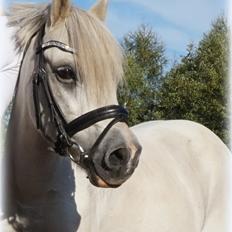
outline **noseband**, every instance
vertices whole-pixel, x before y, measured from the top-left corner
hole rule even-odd
[[[91,155],[98,147],[110,129],[118,122],[126,122],[128,118],[128,112],[123,107],[116,105],[105,106],[89,112],[79,117],[68,123],[65,118],[62,111],[56,101],[50,87],[48,75],[45,69],[45,64],[43,52],[47,49],[54,47],[66,52],[73,54],[77,52],[72,48],[58,41],[53,40],[45,43],[42,43],[44,32],[42,29],[39,34],[37,45],[38,47],[36,54],[33,82],[33,96],[37,129],[41,131],[46,138],[52,143],[54,151],[62,156],[68,156],[75,162],[81,165],[86,165],[91,159]],[[96,123],[108,119],[113,119],[105,128],[96,140],[90,150],[86,151],[79,144],[72,140],[72,137],[77,133],[85,129],[90,127]],[[49,110],[51,122],[56,131],[55,139],[47,135],[43,129],[42,112],[41,106],[42,104],[41,93],[45,96],[45,100]],[[75,156],[68,151],[74,149],[76,154]]]

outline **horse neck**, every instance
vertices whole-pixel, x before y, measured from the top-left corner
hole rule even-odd
[[[35,54],[34,50],[35,38],[33,38],[27,50],[22,62],[20,71],[20,75],[17,84],[16,90],[16,94],[14,99],[12,112],[8,130],[9,138],[9,143],[15,146],[11,147],[18,153],[22,150],[28,151],[20,156],[26,156],[35,157],[37,153],[44,153],[43,148],[48,146],[43,138],[40,133],[36,130],[35,123],[34,112],[33,114],[34,108],[32,100],[32,80],[31,80],[34,70],[35,61],[34,54]],[[33,151],[30,151],[30,148],[33,148]]]
[[[29,48],[28,49],[23,62],[16,95],[8,131],[9,135],[8,145],[13,164],[17,185],[20,192],[21,201],[29,204],[38,201],[43,201],[51,192],[56,193],[60,196],[67,197],[71,195],[75,190],[75,181],[73,170],[71,166],[71,162],[69,159],[61,157],[53,152],[49,151],[49,147],[51,146],[40,131],[36,130],[35,122],[34,107],[32,99],[32,82],[31,78],[33,73],[34,61],[34,39],[33,39]]]
[[[49,151],[49,144],[41,133],[35,128],[35,117],[31,112],[32,102],[32,84],[29,79],[32,75],[32,70],[26,73],[27,67],[33,67],[33,56],[29,50],[29,54],[25,56],[24,64],[22,67],[20,79],[18,84],[18,88],[9,125],[8,136],[8,147],[10,160],[9,171],[10,188],[12,199],[9,201],[13,202],[14,214],[18,214],[23,220],[28,222],[31,231],[47,231],[47,227],[52,229],[48,231],[58,231],[61,227],[61,231],[76,231],[80,221],[80,217],[77,211],[77,206],[75,200],[75,196],[76,188],[74,172],[69,159],[61,157],[53,152]]]

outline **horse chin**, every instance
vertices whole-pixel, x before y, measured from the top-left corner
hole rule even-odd
[[[97,187],[102,188],[117,188],[121,186],[121,184],[110,184],[108,183],[99,176],[94,170],[94,168],[90,168],[87,172],[88,174],[88,178],[91,184],[92,184]]]
[[[89,179],[91,183],[92,184],[97,187],[102,188],[116,188],[120,186],[121,185],[111,185],[107,183],[101,178],[99,176],[95,175],[96,176],[89,176]]]

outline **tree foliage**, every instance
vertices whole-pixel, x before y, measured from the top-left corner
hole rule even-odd
[[[130,33],[124,37],[122,44],[123,49],[124,47],[126,61],[125,68],[125,78],[127,81],[125,85],[119,89],[119,100],[121,104],[126,104],[130,111],[130,125],[136,124],[142,121],[153,119],[154,110],[155,92],[154,90],[158,88],[161,83],[163,75],[163,68],[166,63],[166,59],[164,55],[164,46],[157,37],[155,33],[147,26],[141,25],[136,32]]]
[[[213,23],[211,31],[204,35],[197,48],[194,48],[193,45],[189,45],[188,50],[188,54],[182,59],[181,63],[172,68],[170,72],[167,75],[158,95],[157,101],[156,114],[157,118],[166,119],[186,119],[199,122],[212,130],[227,143],[228,141],[227,119],[228,121],[227,102],[226,98],[228,90],[227,78],[228,68],[228,53],[229,49],[228,42],[228,29],[224,17],[220,17]]]
[[[196,48],[192,43],[187,48],[187,55],[183,57],[179,63],[174,65],[165,75],[164,71],[166,60],[164,53],[164,46],[155,33],[148,26],[142,26],[136,31],[125,36],[122,45],[125,51],[125,55],[127,63],[125,67],[125,76],[127,83],[125,87],[119,89],[120,103],[126,102],[131,115],[130,120],[131,125],[139,123],[144,121],[158,119],[185,119],[199,122],[212,130],[226,142],[228,141],[227,119],[228,120],[226,95],[228,90],[227,78],[228,68],[228,53],[229,49],[228,40],[228,30],[225,17],[219,17],[212,25],[211,30],[205,34]]]

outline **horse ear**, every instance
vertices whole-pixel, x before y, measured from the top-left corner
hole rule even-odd
[[[50,18],[51,26],[55,24],[56,22],[60,20],[65,19],[65,17],[67,17],[70,12],[71,7],[70,0],[53,0],[51,6],[50,14]]]
[[[88,11],[91,13],[101,20],[104,21],[106,17],[108,2],[108,0],[100,0]]]

